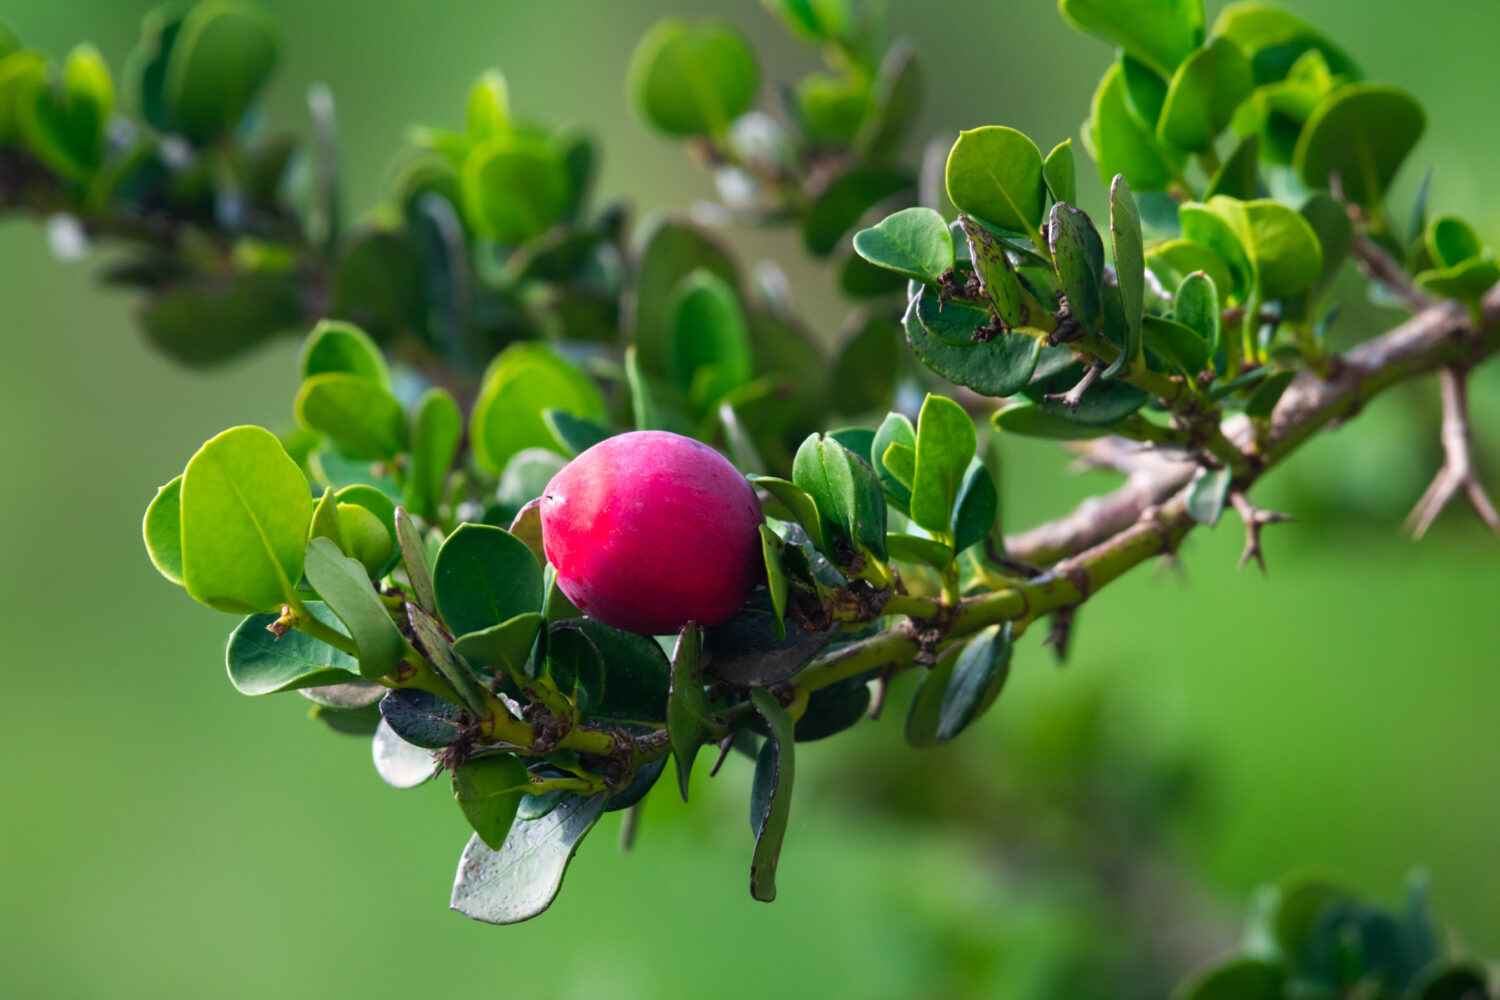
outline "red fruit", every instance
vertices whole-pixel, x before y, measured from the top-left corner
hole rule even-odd
[[[637,431],[612,437],[580,454],[550,481],[541,500],[543,546],[564,594],[591,618],[620,629],[650,635],[672,634],[690,621],[709,626],[730,617],[742,606],[764,574],[759,526],[764,518],[753,488],[737,469],[713,448],[695,440],[667,432]]]

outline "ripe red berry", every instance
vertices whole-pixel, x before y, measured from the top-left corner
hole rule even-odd
[[[671,634],[690,621],[709,626],[730,617],[743,605],[764,573],[759,528],[764,518],[753,488],[737,469],[713,448],[695,440],[668,432],[638,431],[612,437],[580,454],[551,480],[542,497],[541,513],[544,550],[565,595],[591,618],[622,630],[655,635]]]

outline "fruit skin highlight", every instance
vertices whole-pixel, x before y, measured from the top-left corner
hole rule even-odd
[[[543,546],[563,593],[588,616],[618,629],[649,635],[673,634],[690,621],[706,626],[728,619],[741,607],[764,576],[760,531],[764,516],[752,486],[732,464],[709,445],[664,431],[637,431],[611,437],[580,454],[548,483],[541,504]]]

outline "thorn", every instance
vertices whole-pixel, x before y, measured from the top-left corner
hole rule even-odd
[[[1468,411],[1466,375],[1452,368],[1440,370],[1443,414],[1441,436],[1445,457],[1443,465],[1406,520],[1405,527],[1416,539],[1420,539],[1443,510],[1462,488],[1478,514],[1491,531],[1500,536],[1500,517],[1473,469],[1471,446],[1472,435]]]
[[[1255,507],[1243,492],[1233,492],[1230,497],[1245,526],[1246,540],[1237,568],[1243,570],[1252,558],[1259,566],[1263,575],[1268,575],[1261,542],[1261,531],[1266,524],[1293,522],[1297,519],[1290,515],[1265,510]]]
[[[1099,378],[1103,371],[1103,367],[1096,362],[1088,368],[1081,379],[1073,388],[1062,394],[1049,393],[1044,395],[1044,401],[1059,401],[1072,413],[1076,413],[1086,392]]]
[[[1048,635],[1041,644],[1043,648],[1052,647],[1058,666],[1065,666],[1077,610],[1077,605],[1071,605],[1058,609],[1052,616],[1051,625]]]
[[[737,733],[731,733],[719,742],[719,754],[709,773],[709,777],[712,778],[716,776],[722,766],[734,744]]]

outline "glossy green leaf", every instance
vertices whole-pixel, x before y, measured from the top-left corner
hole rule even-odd
[[[688,801],[690,774],[697,752],[709,737],[708,717],[710,710],[703,686],[702,661],[702,631],[695,625],[689,625],[682,630],[678,637],[671,668],[671,683],[666,713],[668,741],[674,758],[679,789],[684,801]]]
[[[1050,194],[1054,200],[1073,204],[1076,200],[1076,166],[1072,149],[1072,139],[1067,139],[1060,143],[1049,152],[1043,161],[1043,177]]]
[[[541,415],[564,453],[574,457],[611,436],[613,432],[604,424],[557,409],[546,409]]]
[[[872,314],[866,318],[839,350],[829,380],[830,402],[834,411],[845,415],[860,415],[886,406],[894,393],[901,357],[903,335],[899,327],[888,315]]]
[[[876,206],[912,189],[915,185],[915,178],[904,172],[881,168],[864,168],[851,170],[836,177],[818,196],[809,207],[803,221],[803,240],[808,252],[818,257],[827,257],[867,212]],[[898,233],[891,234],[899,239],[903,234]],[[856,237],[856,249],[860,246]]]
[[[393,555],[394,543],[390,533],[377,515],[368,509],[357,504],[335,503],[335,515],[338,525],[338,537],[329,539],[343,552],[360,563],[365,569],[368,576],[378,577]]]
[[[451,636],[434,616],[419,606],[408,601],[404,608],[414,648],[425,656],[436,672],[449,686],[462,704],[477,716],[482,716],[488,707],[489,701],[486,680],[462,659],[467,653],[458,649]],[[532,626],[531,637],[537,630]],[[540,616],[532,614],[539,621]]]
[[[668,352],[668,366],[679,388],[701,412],[750,380],[752,363],[746,322],[733,289],[722,279],[708,270],[698,269],[680,281],[668,305],[672,331]]]
[[[678,18],[666,18],[652,27],[636,46],[628,71],[628,86],[635,109],[645,123],[662,132],[673,135],[723,135],[731,121],[749,109],[754,100],[758,84],[758,71],[752,50],[738,31],[716,20],[690,24]]]
[[[558,450],[557,442],[542,413],[553,408],[599,422],[606,422],[609,416],[599,391],[586,375],[541,344],[514,344],[496,357],[487,370],[470,421],[470,440],[475,457],[487,470],[499,475],[511,457],[525,448],[536,447]]]
[[[1219,300],[1226,300],[1235,291],[1234,278],[1227,264],[1219,255],[1205,245],[1186,239],[1174,239],[1153,248],[1147,253],[1147,264],[1165,288],[1170,288],[1178,285],[1194,272],[1203,272],[1215,288]]]
[[[1144,244],[1140,214],[1126,179],[1116,175],[1110,187],[1110,230],[1119,298],[1123,312],[1124,334],[1123,350],[1116,360],[1105,372],[1105,377],[1110,377],[1127,365],[1135,365],[1142,360],[1142,322],[1144,314],[1145,288]]]
[[[1417,275],[1416,282],[1420,288],[1438,297],[1451,298],[1473,305],[1479,301],[1486,291],[1500,281],[1500,267],[1490,257],[1471,258],[1454,267],[1424,271]]]
[[[1097,330],[1102,317],[1105,260],[1102,239],[1090,219],[1084,212],[1065,202],[1058,202],[1052,206],[1047,234],[1059,283],[1072,314],[1087,331]]]
[[[603,660],[605,672],[603,697],[589,716],[598,720],[660,727],[664,720],[671,680],[670,665],[660,646],[651,638],[613,629],[592,620],[585,619],[574,623],[597,648]]]
[[[669,306],[675,289],[683,278],[697,269],[708,269],[736,289],[740,286],[733,258],[718,239],[700,227],[668,217],[655,217],[646,221],[636,283],[634,337],[641,364],[650,374],[669,375],[667,360],[672,328]]]
[[[525,132],[508,131],[494,136],[472,147],[464,161],[460,177],[465,219],[482,234],[504,245],[519,244],[539,236],[561,219],[568,205],[570,180],[561,157],[553,145]]]
[[[908,342],[917,358],[927,367],[954,384],[963,385],[983,395],[998,397],[1012,395],[1029,382],[1041,350],[1041,343],[1037,338],[1021,333],[994,336],[990,341],[960,346],[945,342],[932,334],[927,325],[929,319],[951,338],[967,329],[971,333],[990,323],[989,311],[955,299],[940,311],[935,301],[925,292],[909,306],[904,323]]]
[[[1187,510],[1194,520],[1211,527],[1216,525],[1222,513],[1231,477],[1228,469],[1201,469],[1191,484],[1187,499]]]
[[[794,729],[795,742],[803,743],[832,736],[854,726],[866,717],[871,700],[867,676],[857,675],[811,692],[804,714],[797,719]]]
[[[975,457],[966,470],[955,501],[951,526],[955,550],[961,552],[984,539],[992,529],[999,512],[999,493],[988,468]]]
[[[408,581],[411,585],[419,605],[428,610],[437,610],[436,593],[425,545],[415,523],[404,508],[397,508],[394,516],[398,542]]]
[[[602,653],[590,638],[578,627],[550,624],[546,640],[546,653],[542,668],[542,675],[549,679],[565,697],[572,699],[584,715],[592,714],[602,702],[605,686],[605,668]],[[548,615],[561,614],[565,609],[548,607]],[[576,617],[577,608],[570,608]]]
[[[936,724],[932,737],[936,743],[944,743],[953,739],[986,711],[998,697],[1008,677],[1012,646],[1012,627],[1008,622],[1001,625],[991,625],[974,635],[957,656],[938,705]],[[926,680],[931,681],[935,675],[930,674]]]
[[[1113,432],[1109,424],[1085,423],[1045,410],[1035,403],[1022,403],[1009,406],[997,411],[992,418],[992,422],[997,429],[1028,436],[1062,440],[1086,440],[1105,436]]]
[[[338,515],[338,502],[333,490],[330,486],[315,505],[307,539],[318,537],[328,537],[342,551],[346,551]]]
[[[1292,161],[1306,183],[1315,188],[1328,187],[1336,174],[1346,199],[1367,207],[1378,206],[1395,174],[1424,131],[1426,116],[1422,106],[1408,93],[1397,88],[1373,84],[1351,84],[1334,91],[1314,111],[1301,132]]]
[[[179,585],[183,585],[181,490],[183,476],[179,475],[159,489],[155,497],[148,506],[143,521],[143,536],[152,563],[165,578]]]
[[[887,447],[882,457],[882,461],[889,477],[898,481],[909,490],[911,484],[915,479],[916,459],[915,442],[909,445],[898,441],[893,441]]]
[[[360,677],[358,662],[351,656],[299,631],[290,630],[278,638],[266,628],[280,617],[276,612],[247,616],[231,635],[226,652],[226,663],[230,681],[241,694],[255,696],[291,690],[347,683]],[[321,602],[310,601],[304,606],[317,620],[345,636],[349,633],[331,610]]]
[[[567,867],[578,846],[603,813],[607,793],[587,798],[572,795],[561,800],[555,808],[534,820],[515,822],[499,850],[490,849],[476,833],[462,855],[451,898],[451,908],[473,919],[493,924],[513,924],[535,917],[548,908],[558,892]]]
[[[947,398],[928,394],[920,412],[916,435],[916,460],[910,508],[913,521],[930,532],[949,533],[953,511],[969,465],[975,454],[977,437],[972,420],[960,405]]]
[[[965,234],[971,260],[984,297],[1001,321],[1010,328],[1025,325],[1031,320],[1021,285],[1004,243],[991,231],[982,224],[966,215],[961,215],[958,221]]]
[[[303,571],[303,554],[313,506],[307,481],[275,436],[260,427],[243,426],[226,430],[209,441],[189,460],[181,487],[181,542],[184,585],[192,598],[212,607],[240,614],[275,611],[293,599]]]
[[[808,534],[814,546],[826,555],[830,552],[823,531],[823,519],[815,502],[802,488],[790,481],[773,477],[758,476],[751,479],[753,485],[767,492],[787,510]]]
[[[1307,289],[1286,298],[1282,310],[1283,319],[1293,322],[1316,317],[1315,313],[1340,272],[1350,253],[1353,228],[1345,206],[1326,193],[1314,192],[1303,204],[1300,213],[1308,223],[1317,239],[1321,253],[1321,266],[1314,280]]]
[[[1316,233],[1303,216],[1278,202],[1267,199],[1245,202],[1217,195],[1205,205],[1190,203],[1181,208],[1185,234],[1215,250],[1230,263],[1231,271],[1240,268],[1246,288],[1257,287],[1262,300],[1278,299],[1309,287],[1318,277],[1324,261]]]
[[[1258,169],[1259,157],[1259,136],[1252,132],[1239,141],[1230,155],[1214,174],[1205,193],[1205,199],[1221,195],[1247,200],[1257,197],[1260,192]]]
[[[406,438],[406,416],[400,403],[377,383],[363,376],[337,372],[314,375],[303,383],[296,398],[295,413],[301,425],[324,435],[350,458],[374,461],[392,458],[404,449]]]
[[[543,600],[542,572],[534,556],[524,542],[499,527],[464,523],[444,541],[435,562],[433,578],[438,608],[444,620],[456,636],[479,632],[510,621],[519,615],[540,610]]]
[[[350,323],[333,320],[323,320],[317,324],[303,345],[300,361],[300,369],[304,381],[321,374],[340,373],[362,376],[388,390],[391,386],[390,375],[379,349],[371,338],[362,330]]]
[[[1060,0],[1059,8],[1065,19],[1081,30],[1097,35],[1119,46],[1136,58],[1148,64],[1164,77],[1169,77],[1188,54],[1202,43],[1204,35],[1204,20],[1201,0]]]
[[[416,787],[431,779],[436,774],[438,765],[432,751],[408,743],[400,738],[385,720],[381,719],[372,740],[372,757],[378,774],[385,782],[393,787],[403,789]]]
[[[1257,85],[1282,80],[1293,64],[1309,50],[1319,51],[1334,72],[1357,79],[1360,73],[1352,60],[1322,34],[1292,13],[1287,7],[1259,2],[1237,2],[1225,6],[1214,24],[1210,35],[1227,37],[1238,45],[1251,61]]]
[[[1195,329],[1175,321],[1147,314],[1143,324],[1143,338],[1146,349],[1183,374],[1193,377],[1211,366],[1211,346]]]
[[[791,718],[771,693],[763,688],[755,688],[749,695],[755,710],[766,723],[770,734],[762,746],[757,760],[751,798],[751,825],[757,839],[751,869],[751,896],[759,901],[770,902],[776,897],[775,877],[788,821],[795,774],[794,726]]]
[[[1244,958],[1229,962],[1198,976],[1174,995],[1181,1000],[1283,1000],[1286,996],[1286,973],[1281,967],[1259,959]]]
[[[855,251],[870,263],[931,286],[938,287],[943,274],[954,267],[955,259],[953,241],[947,225],[940,214],[931,208],[910,207],[888,216],[872,228],[864,229],[855,234],[853,244]]]
[[[24,55],[17,61],[20,72],[13,79],[15,120],[20,133],[33,153],[44,163],[69,179],[86,183],[99,168],[104,155],[107,124],[114,102],[114,90],[107,66],[94,46],[82,43],[68,54],[59,87],[48,78],[45,66],[32,64]]]
[[[1126,107],[1136,123],[1149,133],[1155,134],[1168,93],[1168,78],[1142,61],[1126,53],[1122,53],[1118,59],[1124,81]]]
[[[492,850],[499,851],[503,846],[514,822],[521,798],[530,787],[530,775],[522,761],[512,754],[491,754],[472,758],[452,770],[453,794],[478,839]]]
[[[1160,119],[1156,126],[1158,139],[1181,149],[1199,151],[1211,148],[1213,141],[1229,124],[1235,110],[1251,91],[1254,82],[1250,65],[1238,46],[1230,39],[1219,37],[1190,53],[1172,76]]]
[[[526,675],[525,665],[542,624],[542,616],[538,611],[523,612],[499,624],[460,635],[453,643],[454,650],[469,660],[486,665],[497,671],[503,671],[518,680]]]
[[[1101,178],[1108,181],[1116,175],[1123,175],[1134,189],[1145,192],[1164,190],[1181,175],[1182,165],[1179,155],[1160,144],[1153,131],[1137,121],[1128,104],[1124,72],[1118,60],[1106,72],[1094,94],[1089,121],[1085,127],[1085,134],[1099,167]]]
[[[777,640],[783,640],[787,637],[784,620],[788,597],[787,582],[782,560],[784,544],[768,524],[761,524],[759,528],[762,542],[762,552],[766,575],[766,585],[775,619],[775,632]]]
[[[466,709],[449,700],[419,689],[395,689],[386,693],[379,703],[379,715],[402,740],[419,747],[436,750],[444,749],[459,739],[465,725]]]
[[[805,439],[794,459],[793,482],[814,501],[823,522],[825,538],[830,534],[845,539],[857,550],[863,550],[882,562],[885,558],[884,543],[886,523],[886,506],[880,482],[871,466],[834,439],[814,434]]]
[[[273,21],[258,7],[232,0],[206,0],[191,7],[172,41],[162,91],[163,111],[176,130],[196,142],[205,144],[232,131],[245,115],[276,65],[279,45]]]
[[[1261,381],[1245,404],[1245,413],[1252,417],[1270,417],[1281,396],[1295,377],[1296,372],[1292,370],[1272,372]]]
[[[427,518],[435,515],[444,494],[449,471],[457,456],[463,431],[462,416],[452,395],[440,387],[431,387],[417,401],[410,431],[410,455],[404,501],[411,510]]]
[[[345,625],[357,648],[361,676],[372,680],[397,673],[397,668],[406,655],[407,645],[376,592],[363,565],[343,555],[329,538],[314,538],[308,543],[306,553],[306,572],[309,581],[328,606]]]
[[[1046,190],[1042,175],[1042,156],[1034,142],[1022,133],[1004,126],[987,126],[961,132],[949,154],[945,172],[948,197],[960,211],[1008,230],[1029,234],[1038,232],[1043,222]]]
[[[1478,234],[1466,221],[1451,215],[1443,215],[1432,220],[1423,233],[1423,240],[1429,255],[1439,268],[1453,267],[1481,255],[1484,251],[1484,245]]]
[[[926,671],[921,678],[909,704],[903,732],[907,744],[920,750],[939,746],[937,733],[942,714],[943,701],[958,659],[956,653],[948,653]]]
[[[897,562],[924,564],[941,572],[950,565],[954,557],[953,547],[937,540],[900,533],[887,534],[887,550],[890,558]]]
[[[885,456],[891,444],[901,444],[910,450],[912,457],[912,465],[908,473],[914,473],[914,462],[916,442],[916,431],[908,417],[899,413],[889,413],[878,429],[871,448],[872,464],[881,481],[888,502],[905,514],[909,514],[911,474],[900,476],[886,465]]]

